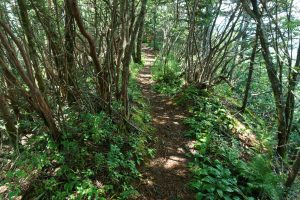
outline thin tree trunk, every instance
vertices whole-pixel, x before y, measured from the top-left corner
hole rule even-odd
[[[49,48],[51,51],[53,55],[50,57],[53,58],[56,69],[58,71],[58,75],[59,79],[54,83],[60,85],[60,91],[63,97],[67,97],[67,92],[65,86],[66,81],[65,80],[64,70],[65,68],[65,54],[63,40],[62,36],[61,36],[57,22],[57,18],[59,18],[59,16],[55,15],[56,19],[52,19],[54,18],[47,12],[49,11],[45,5],[44,3],[38,1],[30,0],[31,4],[42,27],[45,32],[48,42]],[[52,7],[52,1],[48,1],[49,7],[49,8]],[[56,2],[55,1],[53,6],[57,7],[56,6]]]
[[[28,76],[25,72],[18,59],[16,52],[2,33],[0,30],[0,39],[7,53],[8,57],[13,64],[15,68],[28,88],[29,88],[30,96],[26,94],[26,92],[23,88],[23,95],[26,95],[26,98],[34,107],[44,120],[49,129],[51,133],[52,138],[56,141],[58,141],[60,137],[60,133],[57,127],[54,119],[53,114],[48,104],[39,89],[36,85],[32,76],[32,72],[30,64],[28,62],[29,58],[25,51],[22,47],[20,41],[18,41],[16,37],[12,34],[11,30],[1,22],[0,24],[4,29],[11,37],[19,49],[23,58],[26,67],[28,72]],[[8,71],[9,71],[4,61],[0,57],[0,65]],[[20,90],[23,87],[19,86]],[[16,78],[13,79],[17,80]]]
[[[98,82],[96,88],[99,96],[103,103],[99,105],[104,108],[105,106],[106,96],[105,91],[107,91],[107,86],[103,76],[103,70],[101,67],[100,62],[97,56],[95,42],[94,38],[87,32],[81,19],[80,12],[78,5],[77,0],[68,0],[71,10],[79,29],[81,33],[87,40],[89,44],[90,50],[89,48],[89,53],[93,61],[96,75]]]
[[[142,17],[138,32],[137,37],[136,43],[135,56],[132,58],[134,58],[134,62],[137,63],[141,64],[142,62],[142,45],[143,39],[144,27],[146,11],[146,7],[145,6],[145,10],[142,14],[141,19]]]
[[[243,103],[242,102],[241,112],[243,113],[245,110],[247,103],[250,89],[251,85],[253,72],[254,68],[254,64],[255,60],[257,46],[258,34],[256,30],[254,45],[253,46],[251,57],[250,60],[249,70],[247,80],[246,86],[244,94]]]
[[[39,68],[38,55],[36,49],[36,45],[34,41],[35,35],[31,24],[29,18],[27,10],[26,0],[17,0],[18,5],[20,13],[20,17],[22,24],[21,22],[22,28],[23,28],[28,42],[29,52],[30,57],[32,62],[35,73],[35,77],[37,81],[39,88],[42,91],[40,92],[44,92],[45,88],[42,76],[42,74]]]
[[[15,149],[17,149],[18,137],[18,133],[16,127],[15,128],[16,122],[15,117],[13,116],[9,110],[9,108],[6,100],[4,94],[0,93],[0,114],[4,121],[6,130],[8,134],[8,136],[10,143],[14,148]]]
[[[297,82],[300,72],[300,68],[299,70],[300,62],[300,41],[299,39],[299,44],[297,52],[297,56],[294,69],[289,71],[289,79],[288,90],[287,94],[285,111],[287,128],[287,140],[289,136],[291,131],[293,118],[294,114],[295,104],[295,94],[294,96],[295,91],[298,81]]]
[[[75,102],[76,98],[74,94],[75,88],[74,78],[75,78],[74,74],[75,62],[74,58],[75,44],[74,46],[76,33],[75,30],[75,23],[73,15],[72,17],[71,9],[69,4],[66,0],[65,3],[65,50],[66,64],[64,72],[67,90],[67,99],[69,104],[71,104]]]
[[[289,172],[288,177],[285,184],[286,189],[286,193],[285,195],[289,194],[288,193],[288,192],[293,184],[299,172],[300,168],[300,152],[299,150],[295,161],[293,165],[291,170]]]
[[[132,48],[133,50],[134,43],[138,30],[140,24],[143,19],[143,15],[145,15],[146,9],[147,0],[142,0],[142,3],[140,12],[132,31],[131,34],[129,42],[125,49],[124,56],[122,61],[123,65],[122,80],[122,97],[124,108],[124,115],[127,116],[128,116],[129,112],[129,107],[128,90],[129,70],[129,66],[131,58]]]
[[[285,115],[285,111],[284,107],[285,103],[283,99],[283,94],[281,90],[281,83],[278,77],[278,73],[273,62],[267,37],[265,33],[266,32],[264,28],[261,14],[258,8],[257,0],[251,0],[253,10],[251,10],[249,6],[245,0],[241,0],[245,9],[248,13],[257,23],[257,28],[261,46],[262,48],[262,52],[265,62],[267,72],[269,80],[271,84],[272,89],[275,102],[276,109],[277,125],[278,123],[277,132],[278,143],[277,148],[277,153],[282,157],[286,157],[286,144],[288,139],[287,136],[287,131],[286,127],[287,127]]]

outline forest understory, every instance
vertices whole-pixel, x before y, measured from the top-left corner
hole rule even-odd
[[[0,0],[0,200],[32,200],[95,199],[187,200],[191,199],[202,200],[292,200],[300,199],[300,53],[300,0],[279,0],[273,1],[255,0],[26,0]]]

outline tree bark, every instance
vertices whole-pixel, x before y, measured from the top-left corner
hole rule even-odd
[[[300,168],[300,152],[299,150],[295,161],[293,165],[291,170],[289,172],[288,177],[285,184],[286,190],[286,194],[284,195],[287,195],[296,178]]]
[[[29,89],[30,95],[26,95],[26,90],[22,89],[23,96],[25,94],[28,101],[36,110],[41,116],[45,123],[49,129],[52,137],[54,141],[58,141],[60,137],[60,133],[57,127],[54,119],[53,114],[49,106],[38,87],[36,85],[32,76],[32,71],[30,66],[28,63],[28,56],[18,40],[12,33],[8,26],[6,26],[1,22],[0,24],[4,29],[11,37],[16,44],[20,51],[24,61],[26,67],[28,72],[28,76],[24,71],[18,59],[16,52],[0,30],[0,39],[7,53],[9,59],[14,66],[17,72],[18,72],[22,79]],[[0,57],[0,64],[4,68],[9,71],[4,61]],[[23,87],[19,85],[20,90]],[[17,80],[16,78],[13,79]]]
[[[19,9],[22,28],[23,28],[28,42],[29,52],[30,57],[32,62],[35,73],[35,77],[36,79],[40,90],[43,92],[45,91],[45,88],[43,80],[41,71],[39,68],[38,55],[36,49],[36,45],[34,41],[35,35],[31,24],[29,18],[27,10],[26,0],[17,0],[18,5]]]
[[[140,14],[142,15],[141,18],[141,22],[139,26],[136,42],[135,56],[133,56],[134,62],[137,63],[141,64],[142,62],[142,49],[143,35],[144,31],[145,17],[147,10],[146,12],[146,7],[142,8],[144,9],[142,13]]]
[[[251,10],[246,0],[242,0],[243,5],[248,14],[257,22],[257,28],[261,46],[262,48],[262,52],[265,63],[268,76],[271,86],[275,102],[277,122],[278,125],[277,130],[278,145],[277,146],[277,153],[282,157],[286,157],[286,144],[288,139],[287,136],[287,128],[285,112],[285,102],[283,98],[283,94],[281,88],[281,83],[278,77],[278,72],[277,72],[271,56],[270,49],[267,36],[265,34],[266,31],[263,26],[262,16],[259,12],[258,7],[257,0],[251,0],[253,10]]]
[[[103,72],[100,62],[97,56],[95,42],[94,38],[87,32],[81,19],[80,12],[78,5],[77,0],[68,0],[69,5],[71,9],[73,17],[74,17],[78,27],[81,33],[87,40],[89,44],[90,50],[89,48],[89,53],[92,59],[94,64],[94,68],[98,82],[96,88],[99,96],[102,102],[101,104],[100,102],[100,106],[104,108],[105,106],[106,101],[107,97],[106,90],[107,92],[107,85],[104,79]]]
[[[295,95],[294,95],[298,81],[298,79],[300,72],[300,67],[299,69],[300,63],[300,41],[299,39],[299,44],[297,52],[297,56],[294,69],[289,71],[288,88],[285,111],[287,128],[287,140],[289,136],[291,131],[294,113],[295,107]]]
[[[13,116],[9,110],[9,108],[5,97],[4,94],[0,93],[0,114],[4,121],[6,130],[8,134],[8,136],[10,143],[14,148],[15,149],[17,149],[18,139],[18,133],[16,127],[15,128],[16,122],[15,117]]]
[[[73,73],[74,73],[75,63],[74,57],[75,45],[75,38],[76,34],[75,27],[75,23],[74,18],[71,11],[70,4],[65,0],[65,51],[66,63],[64,73],[66,83],[67,91],[67,99],[69,104],[73,104],[75,102],[76,98],[74,94],[75,90],[75,86],[74,79],[75,77]]]
[[[254,64],[255,60],[257,45],[258,35],[257,31],[256,31],[254,43],[251,55],[249,69],[247,80],[246,86],[244,94],[243,102],[242,104],[241,111],[243,114],[246,108],[247,103],[250,89],[251,85],[253,72],[254,68]]]
[[[63,39],[60,34],[59,27],[56,23],[57,23],[57,19],[52,18],[48,13],[49,12],[44,3],[39,1],[29,0],[37,16],[37,17],[45,32],[49,43],[49,48],[50,48],[53,55],[53,59],[59,76],[59,83],[62,94],[65,95],[65,85],[64,81],[65,77],[64,74],[65,62],[63,44]],[[49,3],[52,4],[51,0]],[[56,18],[60,17],[56,16]]]
[[[122,61],[123,65],[122,78],[122,93],[121,91],[124,108],[124,115],[127,117],[129,113],[129,107],[128,90],[129,70],[129,66],[131,58],[132,48],[133,50],[134,43],[138,30],[139,26],[143,19],[143,15],[145,15],[146,9],[147,0],[142,0],[141,9],[130,36],[129,44],[125,47],[124,56]]]

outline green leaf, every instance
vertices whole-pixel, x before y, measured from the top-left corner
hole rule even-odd
[[[225,191],[227,192],[231,192],[230,193],[235,191],[230,187],[226,187]]]
[[[223,191],[218,189],[217,188],[217,192],[220,197],[223,197]]]

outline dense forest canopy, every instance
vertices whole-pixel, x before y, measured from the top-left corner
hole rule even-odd
[[[290,0],[125,0],[0,0],[0,199],[296,199],[300,198],[300,182],[298,173],[300,168],[300,16],[300,0]]]

